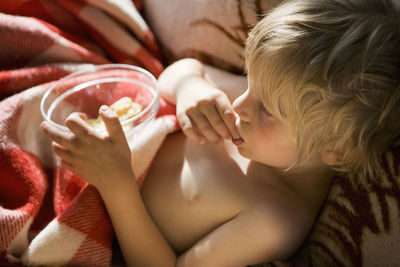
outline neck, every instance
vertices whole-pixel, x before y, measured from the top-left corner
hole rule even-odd
[[[258,162],[252,161],[240,155],[236,148],[230,141],[226,141],[225,144],[226,150],[230,156],[235,160],[244,173],[248,173],[255,166],[262,166],[265,175],[273,174],[294,191],[307,198],[307,196],[315,196],[317,190],[321,198],[324,198],[327,194],[333,177],[335,173],[331,168],[326,165],[319,159],[315,160],[306,167],[296,168],[287,171],[282,169],[274,168]]]
[[[295,168],[292,170],[283,171],[281,170],[277,171],[280,178],[286,185],[301,195],[305,198],[308,196],[314,196],[317,194],[321,200],[325,198],[328,192],[333,178],[335,174],[334,170],[324,164],[316,164],[315,165],[302,168]]]

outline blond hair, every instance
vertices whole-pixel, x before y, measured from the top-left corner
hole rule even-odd
[[[293,128],[299,149],[299,164],[306,162],[310,155],[321,152],[322,148],[328,148],[344,162],[337,169],[349,172],[352,181],[364,183],[367,178],[373,179],[381,175],[381,160],[385,152],[392,147],[399,145],[400,127],[400,5],[394,0],[292,0],[280,5],[261,20],[250,33],[246,45],[245,54],[246,66],[251,86],[262,88],[263,94],[262,98],[266,105],[288,120]]]

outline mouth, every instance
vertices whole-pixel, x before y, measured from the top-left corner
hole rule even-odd
[[[243,139],[239,137],[240,138],[233,138],[231,139],[234,145],[235,144],[237,146],[241,145],[244,141]]]
[[[237,146],[241,145],[244,141],[242,137],[241,139],[240,135],[238,138],[232,138],[232,143],[236,145]],[[240,120],[239,116],[236,116],[235,126],[237,131],[238,132],[239,132],[240,124]]]

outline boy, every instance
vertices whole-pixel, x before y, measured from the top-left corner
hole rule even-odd
[[[183,132],[170,135],[159,150],[140,192],[137,187],[130,163],[130,150],[116,115],[107,107],[100,108],[100,115],[105,122],[109,136],[103,138],[96,135],[78,114],[73,114],[65,121],[72,133],[68,135],[45,123],[42,127],[54,142],[54,150],[62,159],[62,165],[91,183],[99,190],[110,216],[126,262],[130,266],[241,266],[287,258],[299,247],[309,231],[328,191],[335,169],[347,171],[355,182],[366,174],[373,178],[377,171],[382,153],[398,142],[400,130],[397,120],[400,114],[400,44],[399,9],[392,0],[294,0],[281,5],[259,22],[251,32],[246,45],[245,57],[248,76],[248,89],[239,93],[246,80],[206,66],[193,59],[182,60],[168,67],[159,79],[162,95],[177,106],[177,116]]]

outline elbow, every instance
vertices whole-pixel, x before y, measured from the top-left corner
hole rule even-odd
[[[203,64],[199,61],[195,59],[190,58],[187,58],[177,61],[166,68],[161,74],[158,79],[158,83],[161,96],[171,103],[176,105],[176,97],[177,91],[179,87],[183,80],[190,76],[204,76],[204,68]]]

